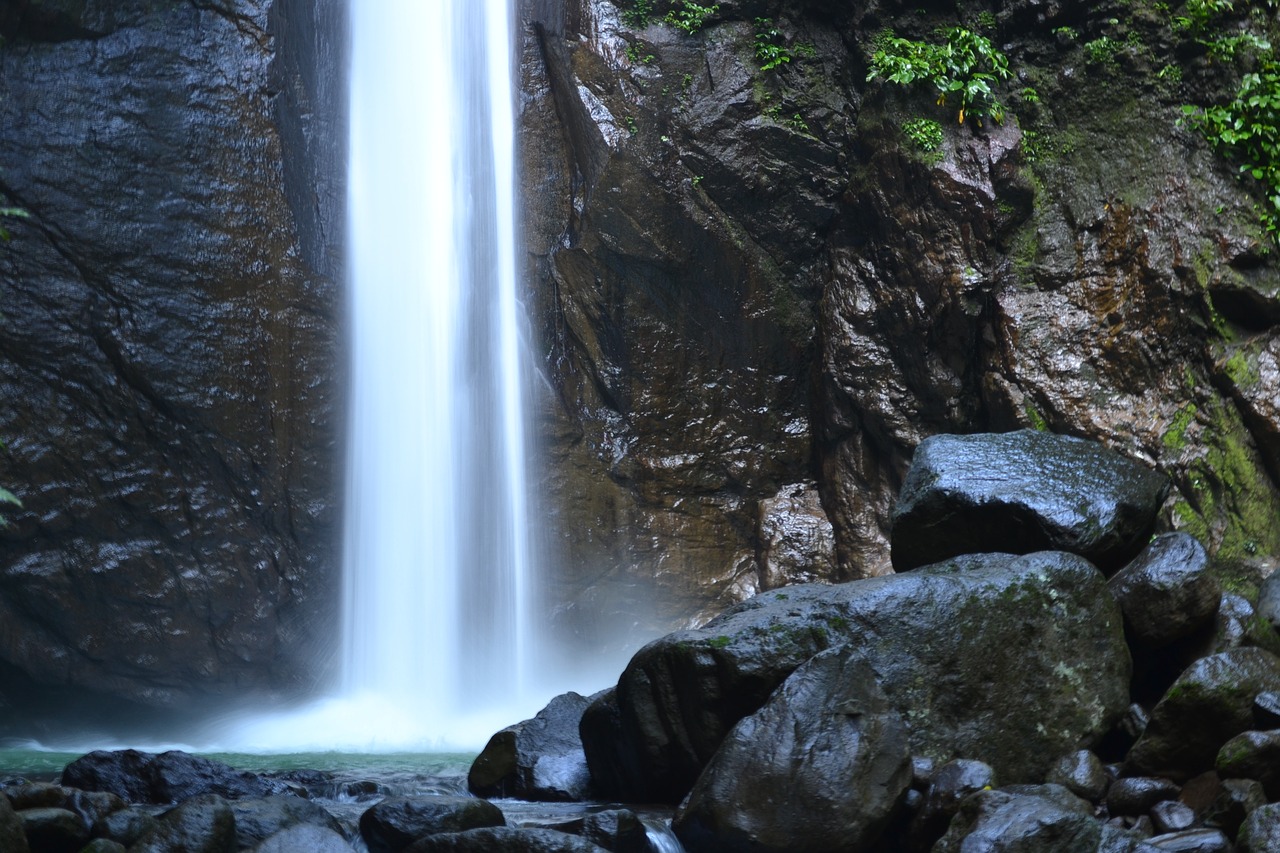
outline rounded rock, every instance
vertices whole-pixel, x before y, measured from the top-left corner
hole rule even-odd
[[[1198,540],[1186,533],[1176,532],[1157,537],[1131,562],[1110,579],[1108,586],[1124,614],[1126,630],[1133,641],[1148,648],[1160,648],[1192,634],[1211,621],[1219,606],[1221,591],[1218,581],[1208,571],[1208,556]]]
[[[1239,853],[1273,853],[1280,849],[1280,802],[1261,806],[1250,813],[1241,826],[1238,837],[1238,845]]]
[[[485,800],[468,797],[446,796],[420,796],[416,797],[391,797],[364,811],[359,820],[360,831],[371,853],[397,853],[424,836],[442,833],[457,833],[472,829],[505,826],[505,819],[498,808]]]
[[[1145,815],[1158,802],[1177,799],[1180,791],[1179,786],[1168,779],[1145,777],[1130,777],[1117,780],[1110,787],[1106,800],[1107,809],[1112,815],[1135,816]]]
[[[1050,770],[1046,778],[1047,782],[1063,785],[1074,794],[1094,803],[1099,802],[1105,795],[1109,781],[1105,768],[1100,758],[1091,751],[1082,750],[1063,757]]]

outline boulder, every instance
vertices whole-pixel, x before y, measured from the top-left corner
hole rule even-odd
[[[912,778],[906,725],[877,684],[875,673],[859,658],[838,647],[821,653],[792,673],[761,710],[739,721],[717,750],[673,820],[673,830],[690,853],[746,848],[761,853],[791,851],[799,838],[810,853],[860,853],[874,848]]]
[[[1246,731],[1228,740],[1220,749],[1215,760],[1215,766],[1221,777],[1229,779],[1253,779],[1263,785],[1269,799],[1280,799],[1280,730]]]
[[[1171,800],[1158,803],[1151,808],[1150,815],[1155,831],[1162,834],[1180,832],[1190,829],[1196,821],[1195,812],[1188,806],[1180,802]]]
[[[1280,659],[1263,649],[1242,647],[1206,657],[1194,663],[1176,680],[1153,710],[1147,728],[1126,756],[1124,772],[1129,775],[1155,775],[1184,780],[1213,767],[1220,749],[1232,737],[1252,728],[1255,697],[1261,692],[1280,690]]]
[[[619,680],[615,699],[602,698],[584,715],[581,733],[592,776],[610,795],[636,802],[679,802],[735,723],[759,709],[786,677],[818,651],[841,644],[870,664],[889,699],[908,723],[912,753],[943,760],[964,756],[988,762],[1004,782],[1038,781],[1059,754],[1095,743],[1126,709],[1130,668],[1119,609],[1105,590],[1105,578],[1082,557],[1047,552],[1030,555],[968,555],[918,571],[834,585],[800,585],[764,593],[736,607],[699,629],[674,633],[647,645],[634,656]]]
[[[646,827],[640,817],[630,810],[622,809],[613,809],[600,812],[596,812],[586,816],[580,833],[584,838],[614,853],[650,853],[651,848]]]
[[[225,764],[179,751],[154,754],[131,750],[95,751],[75,760],[63,770],[62,785],[84,790],[112,793],[132,803],[166,804],[180,802],[205,794],[213,794],[228,799],[269,796],[288,792],[287,784],[250,772],[237,770]]]
[[[1219,581],[1208,572],[1208,556],[1199,541],[1185,533],[1178,532],[1158,536],[1130,563],[1110,579],[1109,587],[1124,613],[1127,634],[1137,645],[1157,649],[1190,635],[1211,622],[1219,607],[1221,592]]]
[[[1237,840],[1240,853],[1273,853],[1280,848],[1280,803],[1273,803],[1259,807],[1250,813],[1241,826]]]
[[[522,829],[499,827],[444,833],[425,837],[405,849],[406,853],[609,853],[605,849],[581,837],[545,829]]]
[[[9,853],[28,853],[28,845],[23,828],[23,822],[12,807],[7,797],[0,795],[0,849]]]
[[[1180,787],[1169,779],[1145,777],[1130,777],[1117,780],[1111,785],[1106,798],[1107,810],[1113,815],[1138,817],[1145,814],[1159,802],[1176,799],[1180,792]]]
[[[255,853],[314,853],[353,853],[353,849],[343,836],[331,829],[311,823],[299,823],[275,833],[253,849]]]
[[[92,840],[81,849],[78,853],[127,853],[127,848],[118,842],[104,838],[97,838]]]
[[[978,792],[964,802],[947,832],[933,849],[933,853],[1083,853],[1097,851],[1102,835],[1102,825],[1094,819],[1092,807],[1059,785],[1039,785]]]
[[[91,834],[95,837],[100,837],[115,841],[127,847],[131,846],[158,826],[160,822],[151,812],[137,808],[128,808],[110,814],[99,819],[91,828]]]
[[[1169,485],[1162,475],[1095,442],[1030,430],[1000,434],[936,435],[924,440],[917,448],[893,513],[891,556],[894,568],[900,571],[938,562],[960,554],[991,552],[1026,553],[1043,550],[1064,550],[1084,556],[1105,570],[1115,571],[1136,555],[1148,539]]]
[[[236,837],[238,848],[248,849],[289,827],[302,824],[320,827],[341,834],[341,826],[328,811],[316,803],[294,796],[281,795],[262,799],[246,799],[233,802],[231,806],[235,819]]]
[[[395,853],[406,848],[419,838],[431,834],[460,832],[476,828],[505,826],[505,818],[498,808],[487,801],[470,797],[448,796],[389,797],[365,811],[359,819],[360,831],[371,853]]]
[[[909,826],[907,844],[909,850],[929,851],[943,834],[965,798],[980,791],[995,788],[997,782],[995,774],[991,767],[985,763],[967,759],[956,759],[945,764],[933,774],[925,794]]]
[[[1096,754],[1087,750],[1081,750],[1064,756],[1053,765],[1046,777],[1047,782],[1061,785],[1077,796],[1094,803],[1101,801],[1106,792],[1109,780],[1101,760]]]
[[[1206,808],[1202,817],[1207,826],[1220,829],[1230,838],[1236,838],[1240,828],[1250,813],[1267,803],[1265,791],[1260,783],[1251,779],[1225,779],[1222,783],[1213,802]]]
[[[161,816],[158,825],[129,848],[130,853],[233,853],[237,850],[234,815],[228,803],[216,794],[205,794],[190,799]]]
[[[29,845],[37,853],[76,853],[88,841],[90,836],[88,827],[78,815],[66,809],[44,807],[21,810],[17,812]]]
[[[509,797],[539,801],[573,801],[587,799],[591,794],[590,778],[579,732],[583,711],[600,696],[584,697],[572,691],[556,697],[532,719],[515,724],[495,734],[472,764],[468,776],[468,788],[479,797]]]

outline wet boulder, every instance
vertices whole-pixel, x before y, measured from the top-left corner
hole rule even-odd
[[[556,697],[532,719],[515,724],[495,734],[472,764],[468,776],[468,786],[472,793],[484,797],[510,797],[540,801],[574,801],[590,798],[591,782],[579,732],[583,711],[600,696],[584,697],[572,691]]]
[[[946,834],[933,849],[934,853],[1079,853],[1097,850],[1102,836],[1102,825],[1094,819],[1091,805],[1058,785],[1038,785],[979,792],[964,802]]]
[[[1029,430],[1000,434],[934,435],[918,445],[893,513],[890,556],[896,571],[911,569],[967,553],[999,552],[1026,553],[1042,550],[1063,550],[1082,555],[1106,571],[1117,570],[1138,553],[1149,536],[1169,486],[1166,477],[1092,441]]]
[[[103,838],[118,842],[126,847],[131,846],[158,826],[159,820],[148,811],[140,808],[127,808],[102,817],[92,825],[91,834],[96,838]]]
[[[66,809],[43,807],[22,810],[18,811],[28,843],[32,849],[38,853],[76,853],[89,839],[89,829],[78,815]]]
[[[235,819],[237,845],[242,849],[248,849],[289,827],[297,825],[314,825],[340,834],[341,827],[333,816],[321,806],[308,800],[293,796],[275,796],[262,799],[247,799],[233,802],[231,806]]]
[[[1250,813],[1241,826],[1237,840],[1240,853],[1270,853],[1280,849],[1280,802],[1261,806]]]
[[[1225,779],[1252,779],[1263,785],[1268,797],[1273,800],[1280,799],[1280,730],[1246,731],[1228,740],[1218,752],[1215,763],[1218,773]]]
[[[228,803],[217,795],[207,794],[190,799],[161,816],[158,825],[129,848],[130,853],[233,853],[237,850],[234,815]]]
[[[1193,664],[1176,680],[1153,710],[1148,727],[1126,756],[1125,773],[1131,775],[1157,775],[1182,780],[1213,768],[1220,749],[1231,738],[1253,728],[1253,709],[1255,698],[1261,692],[1280,690],[1280,658],[1262,649],[1244,647],[1203,658]]]
[[[605,849],[584,838],[546,829],[518,829],[506,827],[499,827],[438,834],[425,837],[406,849],[406,853],[608,853]]]
[[[740,720],[720,746],[675,817],[672,827],[689,853],[745,848],[761,853],[791,851],[799,838],[810,853],[858,853],[874,848],[912,778],[906,725],[876,683],[876,675],[865,662],[839,648],[820,653],[793,673],[759,712]]]
[[[112,793],[131,803],[166,804],[180,802],[205,794],[214,794],[227,799],[269,796],[288,792],[287,784],[253,773],[237,770],[222,763],[176,750],[158,754],[129,750],[91,752],[67,765],[60,779],[63,785],[87,791],[98,791]]]
[[[1119,603],[1125,618],[1126,631],[1135,644],[1156,650],[1190,635],[1209,623],[1218,610],[1221,593],[1219,582],[1208,572],[1208,556],[1199,541],[1185,533],[1177,532],[1157,537],[1130,563],[1110,579],[1109,588]]]
[[[604,699],[584,715],[581,733],[592,776],[612,795],[632,801],[679,802],[735,723],[758,710],[789,674],[819,651],[839,645],[868,661],[890,701],[907,722],[912,753],[938,760],[966,757],[988,762],[1004,782],[1039,781],[1057,755],[1096,742],[1126,708],[1130,668],[1120,613],[1096,568],[1075,555],[1048,552],[1029,555],[968,555],[918,571],[833,585],[799,585],[765,593],[735,607],[700,629],[676,632],[649,644],[634,656],[620,678],[614,700]]]
[[[1112,815],[1131,816],[1135,817],[1144,815],[1158,803],[1178,798],[1181,788],[1169,779],[1147,777],[1129,777],[1118,780],[1110,786],[1105,804]]]
[[[1106,792],[1109,781],[1102,761],[1096,754],[1087,750],[1081,750],[1064,756],[1055,763],[1046,777],[1047,782],[1061,785],[1077,796],[1095,803],[1100,801]]]
[[[365,811],[359,819],[360,831],[371,853],[395,853],[406,848],[418,839],[431,834],[460,832],[476,828],[505,826],[505,818],[497,807],[484,800],[467,797],[435,796],[387,798]]]
[[[1219,830],[1210,828],[1199,828],[1157,835],[1147,839],[1134,853],[1233,853],[1234,847],[1224,833]]]
[[[965,798],[982,790],[995,788],[997,782],[994,771],[985,763],[967,759],[956,759],[945,764],[933,774],[920,804],[913,817],[908,830],[908,850],[930,850],[935,842],[942,836]]]

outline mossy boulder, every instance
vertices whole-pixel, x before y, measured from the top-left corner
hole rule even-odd
[[[1127,707],[1130,663],[1118,607],[1105,590],[1105,577],[1084,559],[1057,551],[1025,555],[968,555],[913,572],[834,585],[802,585],[765,593],[733,608],[700,629],[673,633],[648,645],[634,656],[619,680],[615,699],[601,702],[584,716],[581,733],[592,777],[609,795],[633,801],[677,802],[687,793],[735,723],[758,710],[793,671],[819,651],[841,645],[870,664],[890,701],[908,723],[912,753],[942,761],[964,756],[989,762],[1004,781],[1019,782],[1041,778],[1056,757],[1097,740]]]
[[[1264,692],[1280,690],[1280,658],[1262,649],[1243,647],[1202,658],[1194,663],[1176,680],[1153,710],[1149,725],[1125,758],[1125,774],[1160,776],[1183,780],[1213,768],[1221,748],[1231,738],[1254,727],[1253,708],[1255,697]]]

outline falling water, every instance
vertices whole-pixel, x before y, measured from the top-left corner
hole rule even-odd
[[[351,0],[352,49],[349,222],[353,373],[345,561],[343,678],[346,697],[384,702],[409,714],[427,737],[450,739],[459,720],[496,701],[511,707],[535,650],[528,614],[533,596],[527,523],[520,335],[516,294],[511,10],[507,0]]]

